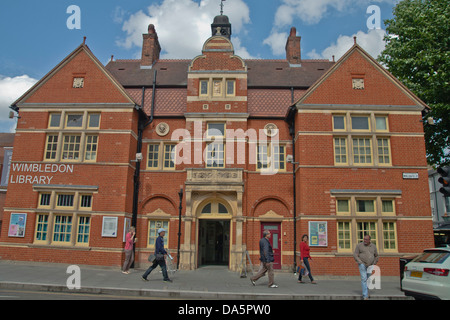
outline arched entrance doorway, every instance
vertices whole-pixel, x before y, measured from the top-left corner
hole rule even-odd
[[[216,200],[212,200],[204,203],[200,208],[198,218],[199,216],[198,239],[198,265],[229,265],[230,243],[231,214],[226,204]]]

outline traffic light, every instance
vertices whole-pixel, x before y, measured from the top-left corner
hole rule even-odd
[[[444,196],[449,197],[450,197],[450,167],[439,167],[437,170],[441,177],[437,181],[443,185],[439,190]]]

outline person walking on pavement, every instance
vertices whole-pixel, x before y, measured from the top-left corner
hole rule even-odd
[[[308,271],[307,275],[308,275],[310,279],[312,284],[316,284],[317,282],[312,277],[310,265],[308,259],[311,259],[310,254],[310,248],[308,244],[308,235],[304,234],[302,237],[302,240],[300,244],[300,255],[301,263],[304,268],[299,272],[299,276],[298,281],[300,283],[304,283],[304,281],[302,281],[303,271],[304,273],[306,269]]]
[[[377,249],[375,244],[371,243],[371,237],[367,233],[364,237],[363,242],[359,243],[356,247],[353,255],[358,265],[361,277],[362,293],[364,301],[369,299],[368,291],[368,287],[367,283],[369,275],[367,269],[372,265],[376,265],[379,259]]]
[[[162,268],[163,278],[164,282],[172,282],[172,280],[168,278],[167,267],[165,261],[165,256],[167,255],[167,251],[164,248],[164,240],[163,238],[165,234],[166,230],[162,228],[158,228],[158,236],[155,242],[155,257],[156,257],[152,264],[146,271],[142,276],[143,281],[148,281],[147,277],[158,265]]]
[[[129,232],[126,235],[126,239],[124,251],[125,251],[125,258],[122,270],[122,273],[127,274],[131,273],[129,271],[131,265],[134,260],[134,253],[133,246],[136,241],[135,236],[135,228],[136,227],[132,226],[129,228]]]
[[[268,274],[269,281],[268,286],[271,288],[275,288],[279,287],[274,283],[274,278],[273,263],[274,261],[273,250],[269,240],[271,236],[270,231],[264,229],[263,234],[263,238],[259,241],[260,251],[260,262],[261,260],[260,268],[257,274],[250,278],[252,284],[255,286],[258,279],[265,275],[266,271]]]

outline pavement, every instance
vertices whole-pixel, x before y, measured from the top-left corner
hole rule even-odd
[[[105,300],[108,295],[128,297],[132,299],[140,297],[173,300],[181,299],[186,300],[361,300],[361,285],[359,277],[346,277],[314,276],[318,284],[311,284],[308,278],[305,283],[299,284],[295,275],[287,272],[275,272],[275,283],[280,287],[276,288],[269,288],[267,275],[256,281],[256,286],[252,285],[250,281],[251,272],[244,278],[238,273],[230,271],[226,266],[208,266],[189,271],[183,270],[177,271],[170,275],[173,282],[164,282],[159,266],[149,275],[147,283],[140,278],[145,269],[131,269],[128,275],[122,273],[119,268],[90,266],[81,265],[73,269],[67,264],[8,261],[0,260],[0,289],[26,290],[68,293],[76,293],[105,295]],[[411,300],[400,289],[399,277],[381,277],[381,288],[370,290],[370,300]]]

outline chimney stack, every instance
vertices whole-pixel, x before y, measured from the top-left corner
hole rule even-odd
[[[301,46],[300,48],[301,37],[296,35],[296,28],[292,27],[290,31],[290,34],[287,40],[286,47],[286,58],[289,63],[293,65],[300,65],[301,63]]]
[[[158,39],[158,37],[153,24],[148,25],[148,33],[143,35],[143,42],[141,62],[141,68],[151,68],[154,62],[159,59],[161,48]]]

